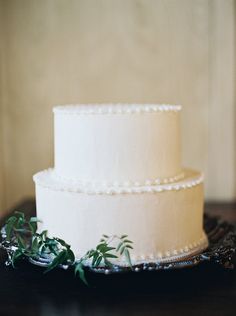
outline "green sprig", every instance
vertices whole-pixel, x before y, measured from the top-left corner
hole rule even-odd
[[[70,246],[63,240],[59,238],[49,238],[47,235],[47,231],[45,230],[40,233],[37,232],[37,223],[41,221],[36,217],[31,217],[28,221],[25,217],[24,213],[17,211],[14,215],[8,218],[4,226],[5,234],[5,242],[16,247],[16,250],[8,252],[9,261],[14,268],[17,261],[25,257],[35,259],[42,257],[51,260],[46,269],[45,274],[60,265],[74,266],[74,271],[87,286],[88,284],[85,275],[85,267],[88,262],[93,268],[97,268],[101,266],[111,268],[115,265],[110,261],[124,255],[128,264],[132,269],[132,264],[130,256],[130,249],[133,249],[131,240],[127,239],[128,235],[121,235],[120,237],[116,235],[110,236],[104,234],[96,247],[88,251],[85,255],[81,257],[79,261],[75,261],[75,256]]]
[[[17,247],[17,250],[10,254],[9,255],[9,260],[14,268],[16,263],[20,258],[26,257],[34,259],[41,257],[51,258],[52,260],[45,271],[46,272],[51,270],[57,266],[61,264],[74,264],[75,258],[74,254],[67,243],[61,239],[57,238],[49,238],[47,235],[47,231],[45,230],[40,233],[37,233],[37,223],[40,221],[35,217],[31,217],[28,221],[25,217],[24,213],[20,212],[15,212],[15,214],[9,218],[6,222],[5,226],[6,238],[6,242],[7,242]]]

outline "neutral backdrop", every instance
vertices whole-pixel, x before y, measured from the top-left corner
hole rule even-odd
[[[62,0],[0,0],[0,207],[1,213],[23,198],[34,195],[32,176],[35,172],[53,165],[53,123],[52,106],[56,104],[91,102],[135,102],[172,103],[183,104],[182,127],[183,165],[203,170],[206,177],[206,199],[230,201],[236,198],[236,189],[235,176],[236,172],[235,101],[235,0]]]

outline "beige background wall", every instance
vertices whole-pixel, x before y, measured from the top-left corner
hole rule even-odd
[[[81,102],[161,102],[182,104],[184,108],[182,116],[183,144],[183,164],[204,170],[206,177],[206,195],[208,199],[229,200],[236,198],[235,171],[236,173],[235,138],[235,1],[231,0],[106,0],[0,0],[1,21],[0,36],[0,130],[0,205],[2,210],[9,207],[24,197],[34,195],[32,174],[53,164],[53,118],[51,109],[54,104]]]
[[[3,109],[4,100],[3,95],[6,93],[3,93],[4,86],[3,83],[3,77],[4,73],[3,69],[4,65],[3,56],[3,47],[4,43],[3,34],[3,9],[1,0],[0,2],[0,213],[3,212],[5,205],[5,195],[4,176],[3,172],[4,168],[3,145],[4,147],[3,141],[4,143],[3,136],[3,124],[4,120]]]

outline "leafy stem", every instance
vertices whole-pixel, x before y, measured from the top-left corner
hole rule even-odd
[[[50,271],[60,265],[74,266],[75,275],[79,275],[80,279],[87,285],[88,285],[85,275],[85,266],[89,264],[93,268],[103,267],[108,268],[113,268],[114,264],[111,260],[124,256],[129,266],[132,268],[132,264],[130,256],[130,250],[133,249],[131,240],[129,240],[127,235],[123,235],[119,236],[115,235],[109,236],[104,234],[96,247],[86,252],[86,254],[77,261],[75,260],[75,256],[70,246],[63,240],[59,238],[48,238],[46,229],[40,233],[37,230],[37,223],[40,222],[37,217],[32,217],[27,221],[23,212],[15,212],[14,215],[8,218],[2,230],[2,236],[6,244],[14,246],[14,250],[8,251],[8,257],[10,264],[14,267],[18,260],[26,257],[27,258],[35,259],[44,258],[50,262],[46,268],[45,273]]]

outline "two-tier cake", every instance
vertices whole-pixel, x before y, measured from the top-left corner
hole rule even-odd
[[[48,229],[49,235],[60,237],[69,243],[78,258],[88,250],[96,246],[102,234],[115,235],[127,234],[133,242],[133,249],[131,253],[131,259],[134,264],[144,262],[159,262],[176,260],[185,258],[206,248],[208,243],[203,228],[203,177],[201,173],[181,167],[180,106],[148,104],[99,104],[97,105],[80,105],[58,106],[54,108],[55,138],[55,167],[38,173],[33,177],[36,184],[37,215],[42,221],[39,230]],[[119,263],[126,265],[124,258],[120,257]]]

